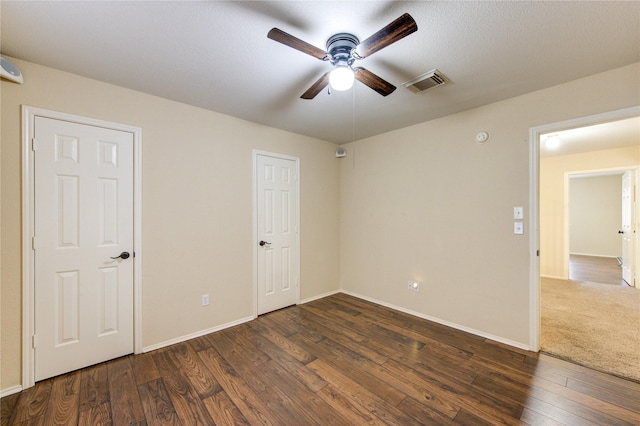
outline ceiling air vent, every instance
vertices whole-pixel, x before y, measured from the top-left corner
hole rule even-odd
[[[434,87],[440,86],[445,84],[445,79],[443,75],[436,69],[434,69],[417,77],[414,79],[407,82],[403,83],[403,85],[413,92],[418,93]]]

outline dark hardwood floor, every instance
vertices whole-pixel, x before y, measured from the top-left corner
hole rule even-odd
[[[577,281],[586,281],[607,284],[622,285],[627,286],[628,284],[622,278],[622,270],[617,259],[613,258],[592,256],[578,255],[570,254],[569,279]]]
[[[640,425],[640,385],[553,358],[513,348],[342,294],[338,294],[317,301],[266,314],[251,322],[145,354],[129,356],[37,383],[34,387],[1,400],[2,425],[159,425],[268,424],[277,425],[446,424],[487,425],[503,424],[556,425]]]

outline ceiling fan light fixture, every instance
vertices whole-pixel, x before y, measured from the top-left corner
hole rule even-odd
[[[340,91],[344,91],[350,89],[353,85],[355,77],[353,70],[347,66],[337,66],[329,73],[329,79],[330,85],[333,90]]]

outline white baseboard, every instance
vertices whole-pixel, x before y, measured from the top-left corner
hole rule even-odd
[[[478,336],[486,338],[491,340],[524,350],[531,351],[530,345],[514,341],[497,336],[447,321],[417,312],[395,305],[372,298],[348,291],[342,290],[341,292],[348,295],[387,307],[399,311],[427,320]]]
[[[193,333],[185,335],[149,346],[143,347],[142,352],[144,353],[159,349],[195,338],[231,327],[242,324],[252,320],[256,318],[252,316],[247,317],[243,318],[222,325],[203,330]]]
[[[22,391],[22,386],[18,385],[0,391],[0,398],[4,398],[5,397]]]
[[[570,252],[570,255],[575,255],[591,257],[613,258],[617,258],[620,256],[610,255],[597,254],[587,253],[580,253]]]
[[[555,276],[551,275],[542,275],[539,277],[544,278],[552,279],[563,280],[568,280],[568,277]]]
[[[304,304],[326,297],[342,292],[342,290],[337,289],[339,290],[336,290],[325,293],[319,295],[304,299],[299,302],[299,304]]]

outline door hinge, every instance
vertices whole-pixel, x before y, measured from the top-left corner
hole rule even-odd
[[[539,257],[540,255],[540,250],[537,250],[536,255],[537,256]]]
[[[32,250],[35,250],[36,248],[36,238],[34,235],[32,238]]]
[[[34,151],[35,152],[37,148],[37,142],[35,138],[32,138],[32,142],[31,147],[32,151]]]
[[[32,335],[32,348],[34,348],[35,349],[37,345],[37,340],[36,335]]]

